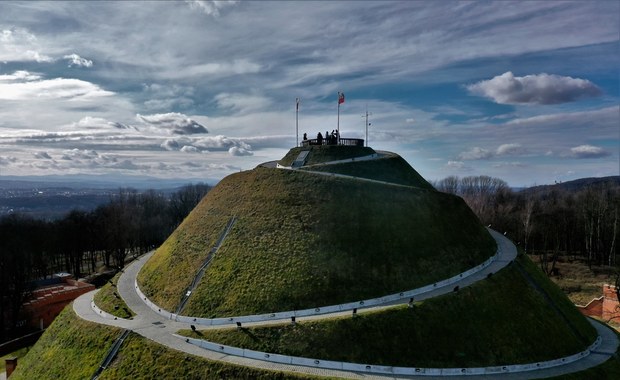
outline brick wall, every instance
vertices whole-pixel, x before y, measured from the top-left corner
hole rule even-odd
[[[620,304],[617,295],[615,286],[605,284],[603,287],[603,296],[594,299],[584,306],[580,305],[576,305],[580,312],[585,315],[600,318],[605,321],[620,323]]]
[[[601,317],[606,321],[612,321],[610,322],[620,323],[620,308],[615,286],[609,285],[605,285],[603,288],[603,294],[604,300],[603,304]]]
[[[50,325],[55,318],[63,309],[68,304],[76,298],[81,295],[95,289],[94,285],[67,278],[62,283],[37,289],[33,291],[31,300],[23,304],[23,313],[27,316],[29,325],[36,328],[45,328]]]

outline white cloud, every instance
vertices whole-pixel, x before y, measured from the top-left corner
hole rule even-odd
[[[36,73],[31,73],[27,71],[22,70],[18,70],[11,74],[6,74],[0,75],[0,82],[25,81],[29,81],[41,79],[41,75]]]
[[[178,150],[180,145],[179,144],[176,140],[172,139],[167,139],[169,140],[165,140],[160,146],[166,150],[171,151],[173,151]]]
[[[0,31],[0,61],[6,61],[10,62],[21,61],[52,62],[53,60],[51,57],[44,54],[39,53],[39,48],[37,38],[27,30],[22,28],[12,28],[8,29],[4,29]]]
[[[68,60],[69,62],[68,67],[76,66],[81,67],[86,67],[88,68],[93,66],[93,62],[94,61],[83,58],[78,55],[74,53],[69,55],[65,55],[63,58]]]
[[[107,91],[92,83],[77,79],[58,78],[46,80],[34,80],[24,77],[27,81],[14,83],[0,82],[0,100],[16,100],[25,101],[39,99],[55,99],[78,100],[85,100],[109,96],[113,95],[113,92]]]
[[[9,156],[0,156],[0,166],[7,166],[17,162],[18,161],[17,157]]]
[[[228,151],[228,153],[232,156],[249,156],[253,155],[253,152],[242,147],[234,146],[236,147],[231,147]]]
[[[208,15],[214,16],[216,17],[220,15],[220,9],[231,6],[237,3],[237,1],[227,0],[222,1],[214,0],[209,1],[207,0],[186,0],[186,3],[188,3],[192,9],[197,9]]]
[[[81,159],[89,160],[92,159],[99,158],[100,156],[96,151],[92,150],[74,148],[70,150],[65,150],[63,153],[62,159],[66,160]]]
[[[96,129],[102,129],[106,130],[113,129],[128,129],[132,127],[118,122],[111,122],[104,118],[86,116],[78,121],[77,123],[73,123],[72,126],[73,128]]]
[[[581,146],[574,147],[570,149],[571,157],[580,159],[599,158],[610,156],[610,153],[603,149],[603,148],[590,145],[579,145]]]
[[[522,77],[515,77],[511,71],[487,80],[467,86],[468,91],[473,94],[487,97],[500,104],[555,104],[571,102],[586,97],[592,97],[601,95],[601,90],[591,82],[583,79],[547,74],[529,75]]]
[[[136,118],[140,121],[150,126],[151,126],[169,131],[173,134],[186,135],[208,133],[207,129],[202,125],[183,114],[177,113],[167,113],[165,114],[141,115],[137,113]]]
[[[458,156],[460,160],[474,160],[487,159],[492,157],[493,153],[485,149],[479,147],[475,147],[467,151],[463,152],[458,155],[460,156]]]
[[[273,103],[268,98],[256,95],[250,95],[235,93],[221,93],[213,97],[219,108],[225,108],[240,112],[244,112],[265,110]]]
[[[186,153],[200,153],[200,151],[199,149],[195,147],[190,145],[186,145],[181,148],[180,151]]]
[[[521,154],[525,151],[521,145],[522,144],[515,143],[511,143],[509,144],[503,144],[498,147],[496,151],[496,155],[500,156],[509,155],[514,155]]]
[[[52,159],[52,157],[46,152],[37,152],[35,153],[34,154],[35,158],[42,159]]]

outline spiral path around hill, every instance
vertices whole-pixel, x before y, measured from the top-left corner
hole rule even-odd
[[[153,253],[153,251],[135,261],[127,267],[117,283],[117,292],[137,315],[131,320],[117,318],[95,308],[93,298],[96,290],[83,295],[74,301],[73,309],[80,318],[93,322],[131,330],[153,341],[173,349],[212,360],[218,360],[240,365],[272,370],[303,373],[321,376],[338,377],[358,379],[386,379],[409,378],[413,376],[401,376],[361,373],[278,363],[241,357],[204,349],[180,339],[174,335],[178,330],[190,328],[190,323],[177,322],[164,317],[149,307],[136,291],[135,280],[140,269]],[[500,376],[507,379],[521,379],[554,376],[576,372],[601,364],[611,357],[617,350],[618,340],[615,334],[607,327],[597,322],[592,322],[602,339],[598,348],[586,356],[572,363],[549,368],[517,373],[493,374],[494,378]],[[503,255],[499,257],[483,271],[462,280],[458,285],[463,287],[484,279],[489,273],[493,273],[510,263],[515,257],[516,249],[511,250],[503,249]],[[455,284],[449,286],[433,290],[415,299],[427,299],[451,292]],[[313,319],[331,318],[338,315],[350,315],[350,311],[298,318],[298,322]],[[244,326],[252,326],[282,323],[282,320],[244,324]],[[494,238],[499,239],[498,244],[506,244],[507,240],[503,235],[493,232]],[[470,375],[466,378],[482,378],[489,379],[490,375],[484,376]],[[218,328],[234,326],[234,321],[231,324],[208,328]],[[431,379],[436,377],[424,376]]]
[[[137,274],[154,252],[150,252],[133,262],[124,270],[117,283],[117,291],[136,316],[130,320],[115,317],[99,309],[93,301],[96,291],[89,292],[77,298],[73,304],[74,311],[81,318],[88,321],[113,326],[132,331],[148,339],[178,351],[213,360],[262,369],[306,374],[320,376],[356,379],[404,379],[421,377],[425,379],[444,378],[448,376],[465,376],[469,379],[488,379],[492,378],[515,379],[525,379],[551,377],[577,372],[602,364],[618,351],[619,340],[610,328],[596,321],[590,321],[597,331],[600,338],[590,348],[572,358],[558,358],[553,367],[537,368],[535,363],[524,371],[524,366],[497,366],[485,375],[481,375],[480,369],[422,369],[419,375],[412,375],[415,369],[409,368],[405,371],[395,371],[390,374],[381,374],[369,370],[382,369],[377,366],[351,364],[340,368],[359,368],[359,370],[349,370],[321,368],[319,360],[299,358],[305,365],[285,364],[256,358],[261,357],[280,356],[264,353],[260,356],[244,357],[225,353],[242,351],[232,347],[228,350],[217,344],[213,350],[202,348],[190,343],[190,339],[176,335],[177,330],[190,329],[192,318],[182,318],[188,322],[178,322],[167,312],[158,308],[142,295],[136,283]],[[455,287],[462,288],[483,280],[510,264],[516,257],[516,247],[504,235],[489,229],[498,246],[497,255],[486,265],[473,273],[469,271],[461,278],[455,279],[444,285],[438,282],[436,286],[429,286],[410,291],[415,293],[415,301],[424,300],[453,292]],[[229,328],[236,325],[237,321],[243,320],[243,327],[271,325],[291,321],[290,317],[276,319],[272,318],[263,318],[258,322],[247,322],[247,316],[226,318],[227,322],[222,319],[215,325],[201,326],[201,328]],[[396,299],[386,297],[384,302],[371,307],[360,308],[357,312],[362,313],[409,302],[410,297],[406,296]],[[341,311],[296,317],[297,322],[330,318],[351,315],[351,309]],[[281,314],[274,310],[274,315]],[[506,372],[509,367],[512,372]]]

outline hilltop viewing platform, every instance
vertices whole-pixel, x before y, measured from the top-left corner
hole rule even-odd
[[[338,142],[330,138],[324,139],[320,139],[310,139],[302,140],[302,147],[305,147],[319,145],[328,145],[349,146],[353,146],[364,147],[364,139],[346,138],[339,138]]]

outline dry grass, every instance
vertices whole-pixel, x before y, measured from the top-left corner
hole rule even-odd
[[[587,264],[580,260],[572,260],[562,259],[557,262],[558,275],[549,277],[553,282],[557,284],[573,303],[580,305],[585,305],[593,299],[603,295],[603,284],[614,284],[615,280],[615,268],[606,266],[594,266],[590,269]],[[540,259],[538,255],[530,255],[532,261],[539,265]]]

